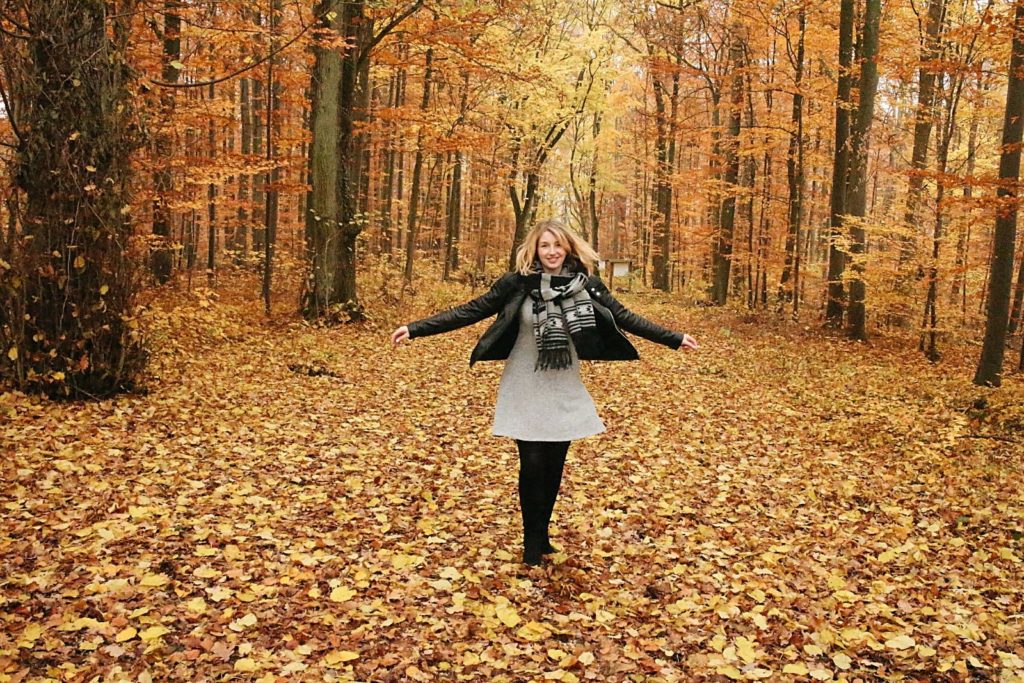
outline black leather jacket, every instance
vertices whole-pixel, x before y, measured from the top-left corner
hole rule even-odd
[[[410,338],[422,337],[450,331],[475,323],[497,314],[497,318],[481,337],[471,355],[470,366],[478,361],[507,359],[518,336],[520,306],[528,295],[525,277],[516,272],[509,272],[499,278],[489,291],[479,297],[459,306],[408,324]],[[639,357],[635,348],[621,331],[623,330],[677,350],[682,344],[682,335],[664,328],[630,311],[615,299],[599,277],[591,274],[588,278],[587,289],[594,303],[597,327],[596,342],[592,348],[578,348],[580,360],[634,360]]]

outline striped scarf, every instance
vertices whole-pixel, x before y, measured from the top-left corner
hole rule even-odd
[[[542,273],[530,277],[530,296],[533,300],[534,334],[538,350],[538,357],[535,370],[562,369],[571,367],[570,335],[574,341],[581,341],[584,336],[596,328],[596,323],[593,303],[586,289],[587,276],[582,273],[566,276]]]

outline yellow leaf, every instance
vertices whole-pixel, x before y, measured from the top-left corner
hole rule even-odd
[[[716,672],[729,678],[735,680],[743,680],[743,675],[741,671],[734,666],[730,665],[722,666],[717,667]]]
[[[559,649],[547,649],[547,656],[551,659],[557,662],[568,656],[566,652]]]
[[[896,650],[904,650],[915,646],[915,640],[907,635],[903,634],[898,636],[891,638],[885,642],[886,647]]]
[[[209,557],[217,555],[218,551],[214,548],[207,545],[202,545],[204,546],[199,546],[195,549],[194,554],[201,557]]]
[[[418,565],[423,561],[423,556],[400,554],[396,554],[391,558],[392,567],[399,570]]]
[[[532,642],[536,642],[547,638],[550,634],[550,632],[544,625],[534,621],[530,621],[523,625],[517,632],[517,636],[525,640]]]
[[[248,657],[244,657],[235,661],[234,666],[235,671],[248,673],[257,671],[259,667],[253,659]]]
[[[215,578],[220,576],[221,572],[208,566],[203,566],[194,570],[193,574],[200,578]]]
[[[496,614],[500,621],[508,627],[512,628],[519,624],[521,620],[515,609],[511,606],[507,604],[498,605],[496,609]]]
[[[134,627],[128,626],[121,630],[115,637],[115,642],[120,643],[125,642],[134,638],[138,633]]]
[[[897,555],[896,551],[890,549],[881,553],[877,557],[877,561],[881,563],[887,563],[892,561]]]
[[[359,658],[359,654],[356,652],[344,650],[335,650],[327,653],[323,658],[324,663],[330,667],[334,667],[342,663],[354,660]]]
[[[356,594],[356,592],[346,587],[340,586],[333,589],[330,594],[329,599],[333,602],[344,602],[352,599]]]
[[[819,656],[823,654],[822,648],[816,644],[808,643],[803,646],[803,650],[809,655],[814,656]]]
[[[234,593],[230,589],[220,586],[219,586],[208,592],[211,599],[215,602],[220,602],[231,597]]]
[[[833,672],[825,667],[820,667],[814,669],[809,672],[809,675],[816,680],[823,681],[833,680]]]
[[[851,668],[852,661],[850,657],[844,653],[838,653],[832,656],[832,660],[838,669],[845,671]]]
[[[170,632],[170,630],[163,626],[157,625],[146,629],[139,633],[140,639],[147,642],[159,638],[163,635]]]
[[[579,655],[578,660],[581,663],[585,666],[591,665],[595,660],[595,655],[589,651],[585,651]]]
[[[451,581],[455,581],[461,578],[461,575],[458,569],[449,566],[442,569],[439,575],[441,578],[446,579]]]
[[[233,621],[229,625],[230,629],[237,632],[241,632],[247,628],[255,625],[258,621],[257,617],[251,613],[247,613],[247,614]]]
[[[808,675],[808,670],[805,664],[799,662],[787,664],[783,667],[783,674]]]
[[[753,614],[751,619],[755,625],[759,628],[763,630],[768,628],[768,623],[766,617],[762,614]]]
[[[9,350],[7,354],[8,358],[12,361],[18,360],[18,349],[12,346]]]
[[[167,584],[170,580],[166,575],[160,574],[148,574],[142,578],[139,585],[146,587],[159,587]]]
[[[925,658],[931,657],[936,655],[936,650],[930,647],[923,645],[918,645],[916,649],[918,656]],[[1024,668],[1024,663],[1022,663],[1021,668]]]
[[[77,269],[83,269],[85,266],[85,259],[82,255],[78,255],[74,261],[74,267]]]
[[[754,645],[750,640],[741,636],[736,639],[736,650],[739,657],[748,664],[753,662],[757,656]]]
[[[481,661],[480,657],[476,654],[472,652],[465,652],[463,656],[462,662],[463,666],[473,666],[478,665]]]
[[[197,597],[190,600],[186,603],[186,608],[190,611],[199,614],[204,613],[207,609],[207,602],[201,597]]]

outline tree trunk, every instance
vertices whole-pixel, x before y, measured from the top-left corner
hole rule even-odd
[[[597,140],[600,134],[602,113],[598,111],[593,114],[592,134],[593,140],[593,151],[588,184],[588,202],[591,245],[598,252],[600,248],[599,229],[599,219],[597,205],[597,181],[598,153]]]
[[[727,133],[722,142],[722,147],[725,153],[725,170],[723,179],[727,194],[721,205],[721,216],[717,241],[713,256],[713,274],[711,298],[716,305],[723,305],[727,302],[731,266],[734,231],[737,184],[739,172],[739,136],[742,111],[744,82],[741,70],[745,46],[736,26],[730,49],[730,62],[732,70],[731,100]]]
[[[251,246],[251,235],[249,197],[251,178],[249,174],[243,171],[238,175],[238,195],[237,224],[232,243],[232,248],[237,252],[236,259],[245,260],[248,256]],[[252,128],[253,124],[250,79],[243,77],[240,83],[240,142],[241,154],[246,163],[252,153]]]
[[[136,324],[135,297],[139,284],[136,254],[127,252],[132,233],[131,218],[121,210],[130,205],[133,180],[132,155],[140,145],[134,108],[133,70],[125,63],[135,2],[121,3],[114,17],[103,0],[56,2],[33,0],[24,4],[27,26],[39,32],[26,33],[18,116],[22,138],[14,159],[14,178],[26,195],[21,236],[9,246],[11,262],[0,264],[0,374],[23,390],[79,398],[103,397],[135,387],[147,358]]]
[[[448,206],[446,231],[444,269],[443,278],[446,282],[450,278],[451,272],[459,268],[459,242],[461,229],[462,201],[462,176],[463,154],[461,150],[456,150]]]
[[[669,105],[666,90],[658,75],[654,75],[653,81],[656,109],[655,171],[652,202],[654,209],[652,220],[653,234],[651,284],[653,288],[668,291],[670,287],[668,268],[670,253],[671,213],[672,202],[671,167],[669,156],[670,135],[669,130]],[[674,77],[678,84],[678,71]]]
[[[847,209],[847,176],[850,159],[849,139],[850,135],[850,110],[852,106],[852,68],[855,0],[841,0],[839,35],[839,68],[835,114],[835,144],[830,205],[830,221],[831,231],[828,258],[826,324],[837,329],[842,326],[845,297],[843,281],[847,259],[847,255],[838,248]]]
[[[785,261],[779,287],[779,299],[791,302],[793,314],[797,314],[799,307],[799,295],[801,226],[803,210],[804,178],[803,101],[802,89],[805,54],[806,6],[801,6],[798,17],[799,31],[795,70],[791,120],[793,129],[790,135],[787,159],[788,209],[788,225],[785,252]]]
[[[881,0],[866,0],[864,22],[861,37],[861,57],[859,87],[859,99],[854,127],[851,136],[851,161],[849,177],[849,203],[848,214],[856,219],[865,218],[867,205],[868,159],[869,137],[873,115],[878,80],[877,63]],[[863,277],[866,248],[866,235],[861,221],[855,221],[851,229],[851,269],[853,273],[850,284],[850,299],[847,314],[847,334],[853,339],[866,340],[865,284]]]
[[[208,214],[207,269],[208,286],[213,287],[215,283],[215,275],[217,240],[217,213],[216,209],[217,187],[215,183],[209,182],[207,190]],[[217,154],[217,146],[215,126],[212,117],[208,125],[208,151],[211,162],[215,161]],[[211,83],[208,90],[208,101],[212,106],[215,96],[215,86]]]
[[[999,171],[1000,186],[997,191],[998,203],[990,277],[986,330],[981,356],[973,382],[979,385],[1000,386],[1008,321],[1010,293],[1016,236],[1018,187],[1020,172],[1022,134],[1024,130],[1024,2],[1017,0],[1016,5],[1005,109]],[[1022,350],[1022,364],[1024,364],[1024,350]]]
[[[387,124],[386,133],[383,137],[385,148],[383,152],[384,156],[384,170],[381,185],[381,198],[379,212],[381,247],[381,252],[390,255],[394,253],[394,240],[392,219],[394,204],[394,189],[397,135],[395,123],[391,122]],[[400,82],[397,72],[392,74],[389,85],[388,106],[393,109],[399,107],[399,86]]]
[[[174,112],[176,89],[167,87],[160,95],[161,121],[155,144],[158,163],[163,165],[154,173],[154,187],[156,195],[153,206],[153,234],[157,239],[152,255],[151,269],[155,278],[161,285],[170,279],[173,259],[173,246],[171,242],[171,227],[172,215],[168,204],[173,182],[169,159],[173,152],[173,132],[170,128],[170,120]],[[165,82],[177,83],[180,71],[176,65],[181,56],[179,0],[164,0],[163,56],[162,77]]]
[[[936,62],[940,56],[939,34],[945,11],[946,0],[930,0],[926,20],[926,33],[920,55],[918,104],[915,113],[914,139],[908,190],[903,222],[904,229],[912,232],[917,230],[917,213],[923,186],[929,142],[934,117]],[[898,281],[899,288],[905,295],[907,284],[905,266],[916,258],[916,234],[907,234],[900,241]]]
[[[417,141],[411,183],[406,235],[406,256],[404,274],[404,279],[407,284],[412,282],[414,257],[417,244],[417,218],[420,195],[420,188],[423,160],[423,147],[424,133],[421,125],[417,135]],[[424,115],[428,112],[430,104],[430,92],[432,85],[433,49],[428,47],[425,57],[425,66],[423,80],[423,89],[420,110]]]
[[[967,221],[966,225],[960,230],[957,245],[955,274],[953,279],[951,296],[953,303],[959,303],[963,315],[966,311],[966,274],[968,266],[972,221]],[[966,168],[966,180],[963,186],[963,197],[968,200],[973,196],[974,173],[976,164],[979,123],[980,118],[977,104],[972,111],[971,121],[968,138]],[[971,211],[969,201],[967,211]]]
[[[265,199],[265,230],[263,269],[263,297],[265,314],[269,316],[271,312],[271,293],[273,278],[273,268],[278,218],[278,192],[276,188],[280,170],[275,166],[264,173]],[[273,163],[276,155],[276,139],[274,135],[275,127],[275,115],[280,109],[279,87],[275,80],[275,66],[276,58],[272,57],[267,61],[266,110],[266,159],[269,165]],[[277,43],[275,34],[279,21],[282,0],[273,0],[268,21],[270,40],[270,54],[274,54]]]
[[[312,50],[315,58],[311,79],[311,102],[310,125],[312,137],[309,149],[311,182],[307,200],[306,229],[310,244],[311,269],[303,299],[303,314],[308,318],[327,317],[330,308],[338,299],[336,277],[341,259],[341,244],[338,225],[337,194],[336,190],[339,160],[335,149],[339,135],[339,94],[341,78],[341,57],[337,50],[332,47],[314,43]],[[321,29],[337,32],[340,28],[340,12],[341,0],[323,0],[316,6],[316,15],[322,17],[319,22]]]

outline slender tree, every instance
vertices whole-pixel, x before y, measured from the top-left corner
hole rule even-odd
[[[847,259],[846,253],[841,249],[842,230],[847,209],[847,176],[850,159],[849,139],[850,135],[850,113],[852,101],[853,41],[855,0],[841,0],[839,31],[839,68],[835,114],[834,154],[830,203],[830,234],[828,254],[826,325],[837,329],[842,326],[845,301],[845,288],[843,282]]]

